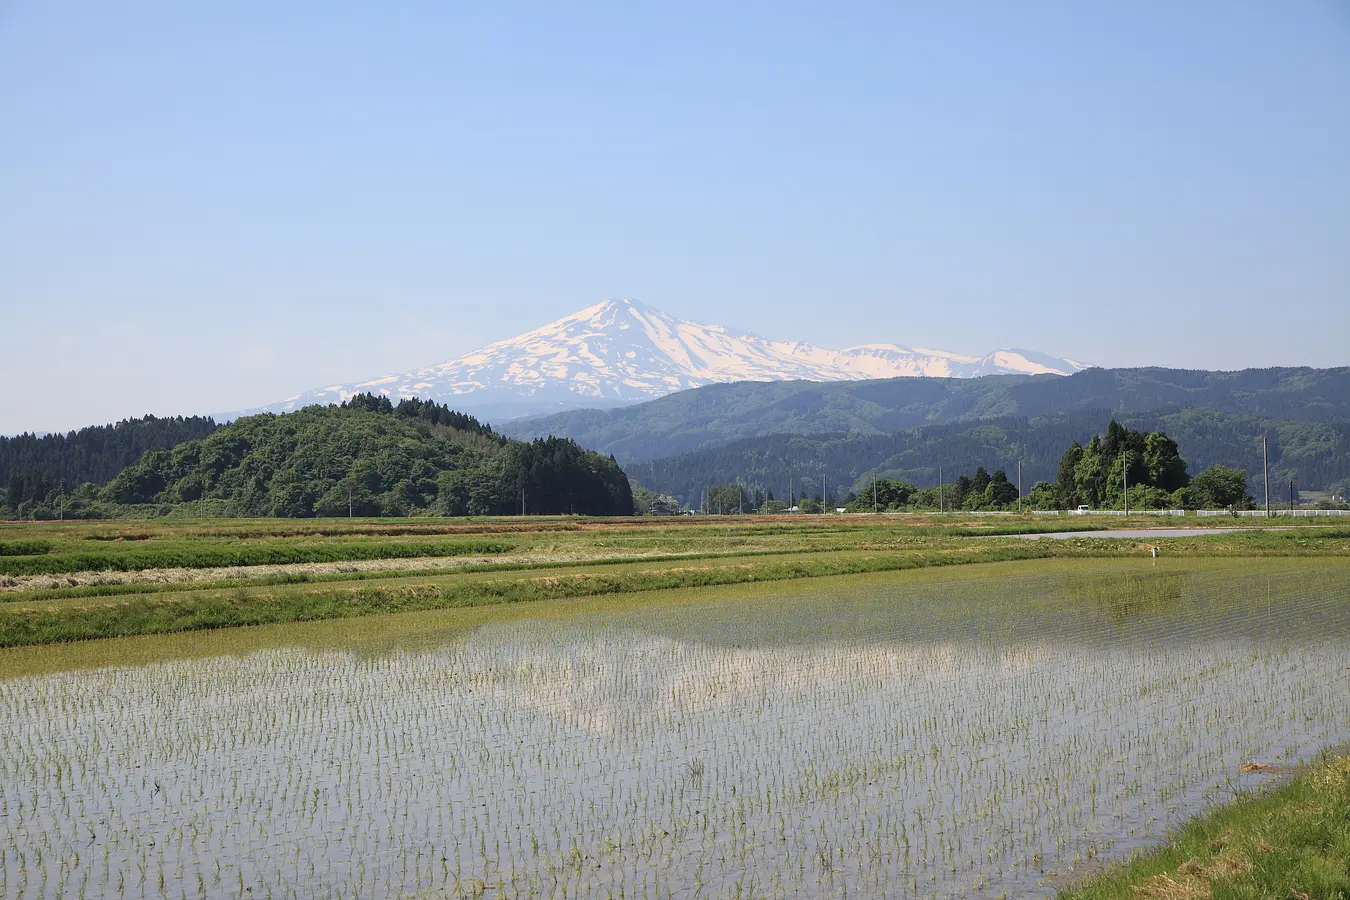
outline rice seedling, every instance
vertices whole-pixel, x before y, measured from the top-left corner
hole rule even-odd
[[[0,682],[0,895],[426,897],[1043,896],[1068,877],[1157,844],[1173,826],[1350,738],[1350,586],[1343,567],[1311,564],[1270,571],[1181,565],[1139,573],[1100,564],[1087,570],[990,578],[894,576],[715,588],[661,599],[507,612],[418,613],[419,631],[445,622],[440,641],[393,640],[379,647],[278,644],[247,652],[13,674]]]

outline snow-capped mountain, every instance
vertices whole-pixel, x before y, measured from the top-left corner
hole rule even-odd
[[[382,393],[394,399],[416,396],[435,400],[492,420],[585,407],[613,407],[644,401],[682,390],[720,382],[795,380],[832,381],[888,378],[900,376],[972,377],[995,374],[1071,374],[1085,365],[1025,350],[1001,349],[980,358],[937,350],[876,343],[834,351],[802,342],[772,341],[750,333],[678,319],[633,300],[607,300],[514,338],[494,343],[445,363],[357,383],[333,385],[303,393],[264,408],[279,413],[312,404],[340,402],[358,392]]]

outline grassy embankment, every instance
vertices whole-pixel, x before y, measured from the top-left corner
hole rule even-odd
[[[553,556],[549,561],[647,555],[814,552],[854,549],[889,549],[926,540],[1160,525],[1155,518],[1103,521],[1018,517],[823,517],[706,518],[589,520],[561,519],[407,520],[245,520],[198,522],[0,523],[0,589],[13,589],[26,576],[158,572],[168,569],[203,569],[500,555],[506,564],[528,557]],[[1334,527],[1300,527],[1310,535],[1339,533]],[[1231,524],[1221,520],[1206,520],[1201,526]],[[238,572],[235,577],[276,573]],[[1272,547],[1292,546],[1278,541]]]
[[[989,544],[935,555],[846,552],[763,557],[743,557],[616,564],[593,566],[459,573],[428,578],[386,578],[349,583],[304,583],[126,595],[92,601],[82,598],[0,603],[0,647],[108,637],[288,622],[649,591],[904,570],[928,566],[1043,558],[1055,555],[1049,545],[996,546]]]
[[[1163,847],[1125,865],[1110,870],[1060,895],[1061,900],[1134,900],[1204,900],[1208,898],[1310,900],[1350,897],[1350,756],[1331,755],[1271,793],[1243,797],[1187,824]]]
[[[5,552],[10,548],[0,543],[0,575],[12,576],[71,573],[89,571],[132,572],[171,567],[194,568],[272,565],[405,558],[444,557],[504,553],[512,548],[512,544],[497,540],[418,542],[353,542],[300,545],[277,540],[240,545],[195,543],[181,540],[143,548],[134,544],[129,548],[113,551],[57,548],[49,543],[30,542],[30,546],[45,548],[33,553]]]
[[[306,523],[255,521],[202,525],[131,523],[0,525],[0,577],[87,572],[131,572],[170,568],[203,568],[444,557],[535,551],[578,552],[591,557],[606,549],[630,552],[730,552],[751,549],[814,550],[822,537],[838,536],[827,545],[836,550],[893,532],[910,537],[931,534],[1014,534],[1045,527],[1027,522],[983,522],[937,527],[920,523],[877,525],[876,521],[726,520],[714,526],[707,520],[675,519],[657,523],[623,520],[523,520],[518,519],[411,523],[347,522]]]
[[[823,517],[644,520],[496,520],[154,523],[51,523],[0,527],[0,540],[8,552],[0,560],[0,622],[0,647],[482,605],[1004,561],[1055,558],[1143,558],[1141,541],[1082,538],[1032,541],[997,536],[1040,530],[1080,530],[1103,524],[1047,518]],[[1180,557],[1311,556],[1350,554],[1350,528],[1304,527],[1291,530],[1170,539],[1165,554]],[[315,567],[319,562],[402,559],[401,564],[383,571],[337,571]],[[183,572],[224,562],[239,565],[208,581],[181,580]],[[84,584],[74,576],[80,572],[131,573],[130,583]],[[466,557],[456,569],[426,568],[433,558]],[[164,564],[179,567],[166,583],[143,583],[165,576]],[[47,578],[54,571],[70,582]],[[271,564],[249,567],[250,559]]]

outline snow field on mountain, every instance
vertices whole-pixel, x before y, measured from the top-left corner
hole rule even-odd
[[[751,333],[678,319],[631,299],[604,301],[511,339],[496,342],[442,364],[360,382],[332,385],[303,393],[263,408],[281,413],[315,403],[336,403],[362,392],[382,393],[396,399],[415,396],[446,402],[471,412],[507,402],[519,414],[595,406],[627,405],[710,384],[743,381],[835,381],[927,376],[965,378],[996,374],[1071,374],[1085,365],[1039,353],[1005,348],[981,357],[879,342],[838,350],[792,341],[772,341]]]

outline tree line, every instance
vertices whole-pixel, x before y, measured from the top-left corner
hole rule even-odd
[[[1251,508],[1253,501],[1248,491],[1248,474],[1243,470],[1216,464],[1192,477],[1175,441],[1164,432],[1133,430],[1112,419],[1102,435],[1095,435],[1084,445],[1074,440],[1061,455],[1055,481],[1041,480],[1024,493],[1013,476],[1000,467],[991,472],[983,466],[923,489],[908,480],[873,475],[841,496],[843,506],[851,512],[932,510],[1001,511],[1016,509],[1070,509],[1084,505],[1097,509],[1122,508],[1127,500],[1133,509]],[[795,507],[804,512],[819,512],[823,503],[835,503],[840,495],[790,491],[784,502],[775,502],[772,489],[737,482],[708,485],[703,508],[710,513],[779,512]]]
[[[148,417],[127,419],[113,424],[88,427],[62,434],[39,435],[27,433],[13,437],[0,437],[0,486],[8,485],[16,475],[39,480],[21,483],[25,491],[43,491],[37,485],[55,486],[64,482],[72,487],[88,482],[102,485],[150,451],[170,448],[185,441],[202,439],[220,427],[209,417]]]

